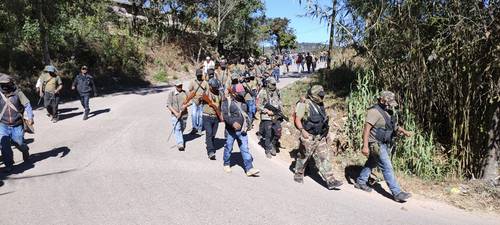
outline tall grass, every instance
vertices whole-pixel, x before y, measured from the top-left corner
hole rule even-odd
[[[441,179],[449,175],[456,174],[454,168],[457,168],[456,162],[450,162],[444,153],[439,151],[434,141],[434,137],[432,133],[427,133],[419,128],[415,121],[415,116],[402,104],[402,110],[398,113],[398,117],[405,122],[399,124],[407,129],[414,132],[414,136],[407,138],[397,138],[395,145],[395,153],[393,160],[395,169],[408,174],[417,176],[426,179]],[[347,100],[348,119],[345,125],[344,130],[345,137],[348,137],[349,148],[352,150],[360,150],[362,147],[362,136],[367,109],[376,103],[376,95],[380,90],[374,85],[375,77],[373,71],[358,72],[357,79],[357,84],[352,90]]]

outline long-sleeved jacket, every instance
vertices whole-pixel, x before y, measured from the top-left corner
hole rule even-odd
[[[80,95],[81,94],[89,94],[92,92],[94,92],[94,94],[98,94],[97,93],[93,77],[91,75],[85,74],[87,75],[79,74],[75,77],[72,86],[76,88]]]
[[[222,103],[221,107],[224,120],[226,124],[226,129],[234,131],[233,124],[236,122],[240,124],[243,127],[244,124],[246,119],[245,120],[247,110],[246,106],[247,105],[240,102],[232,100],[233,99],[226,98]],[[239,104],[239,109],[238,107]]]

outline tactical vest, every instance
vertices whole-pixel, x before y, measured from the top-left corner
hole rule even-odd
[[[14,92],[14,93],[6,95],[5,96],[12,104],[17,110],[17,112],[8,106],[7,106],[5,101],[1,98],[0,99],[0,110],[1,110],[5,107],[7,108],[6,109],[1,119],[0,118],[0,122],[10,126],[15,126],[23,124],[22,117],[23,119],[24,108],[21,103],[20,99],[17,93],[17,91]]]
[[[303,128],[309,133],[313,135],[324,135],[328,130],[328,123],[329,119],[326,113],[324,106],[319,106],[314,103],[310,101],[308,101],[309,110],[307,119],[303,121]]]
[[[375,104],[372,108],[376,109],[383,117],[385,122],[385,128],[372,128],[375,132],[375,138],[378,142],[385,143],[385,144],[390,143],[393,141],[394,133],[396,122],[396,118],[393,116],[389,116],[384,109],[381,108],[379,104]]]

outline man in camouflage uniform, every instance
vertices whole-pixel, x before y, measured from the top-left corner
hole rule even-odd
[[[363,135],[363,146],[362,153],[368,158],[358,178],[354,187],[370,193],[372,188],[367,185],[368,179],[371,173],[372,169],[378,166],[382,171],[384,178],[392,193],[395,201],[403,202],[410,198],[412,194],[402,191],[395,177],[390,158],[390,153],[393,143],[393,139],[396,133],[410,137],[412,133],[397,125],[397,120],[393,108],[397,106],[394,93],[387,91],[382,91],[379,95],[377,104],[368,109]]]
[[[299,102],[296,107],[295,115],[295,125],[301,132],[299,152],[296,159],[295,173],[294,180],[299,183],[303,183],[303,179],[307,160],[311,157],[313,158],[321,176],[327,183],[327,188],[331,190],[337,188],[342,185],[341,181],[335,179],[333,171],[332,159],[332,153],[327,143],[328,127],[328,118],[323,103],[323,99],[325,95],[323,87],[319,85],[315,85],[308,90],[307,99],[303,102]]]
[[[258,97],[259,101],[258,108],[260,112],[260,117],[261,119],[259,127],[260,133],[263,138],[263,144],[265,152],[267,158],[271,158],[272,156],[276,156],[276,152],[279,140],[281,136],[281,123],[284,118],[279,118],[270,110],[265,107],[267,103],[280,110],[282,104],[279,92],[276,86],[276,81],[273,77],[269,77],[267,87],[261,90]]]

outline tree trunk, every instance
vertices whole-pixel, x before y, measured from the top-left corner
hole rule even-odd
[[[333,51],[334,43],[334,34],[335,36],[334,27],[336,15],[336,10],[337,0],[333,0],[332,15],[330,27],[330,32],[329,45],[327,63],[327,69],[331,69],[331,60]]]
[[[491,121],[491,126],[489,132],[488,147],[488,152],[486,162],[484,169],[483,178],[485,180],[493,180],[499,176],[498,169],[499,160],[498,156],[500,144],[500,103],[496,103],[498,104],[494,104],[494,110]]]
[[[38,6],[38,16],[39,24],[40,40],[42,44],[42,51],[43,61],[44,65],[48,65],[51,64],[51,61],[49,49],[49,34],[47,30],[47,21],[44,15],[43,8],[45,4],[46,3],[42,0],[38,1],[39,5]]]

